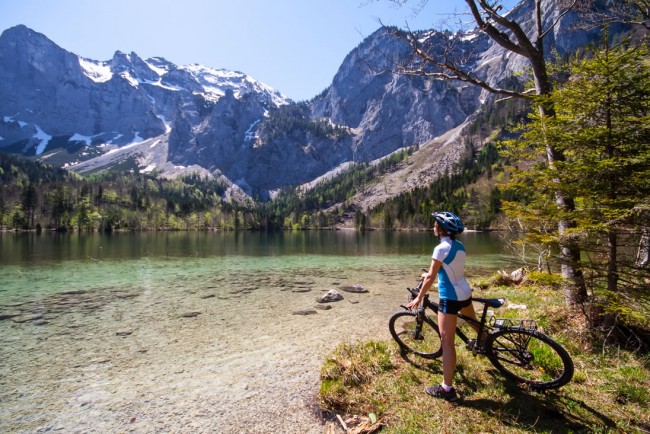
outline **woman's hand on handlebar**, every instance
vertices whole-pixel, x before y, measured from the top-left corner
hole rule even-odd
[[[428,270],[423,269],[423,271],[425,271],[420,277],[417,288],[419,291],[417,297],[412,300],[408,303],[406,307],[410,310],[411,310],[417,307],[422,303],[422,299],[424,298],[424,294],[422,290],[422,286],[425,279],[428,273],[426,271]]]
[[[406,307],[410,310],[411,310],[419,306],[421,302],[419,295],[415,299],[408,303]]]
[[[419,291],[417,297],[416,297],[408,303],[406,307],[410,310],[414,309],[420,305],[424,296],[422,289],[422,285],[424,280],[425,273],[420,278],[417,288]]]

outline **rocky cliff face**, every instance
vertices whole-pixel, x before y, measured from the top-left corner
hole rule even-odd
[[[198,65],[177,66],[161,58],[141,59],[134,53],[117,52],[109,62],[84,59],[55,45],[48,38],[21,25],[5,31],[0,38],[0,150],[44,158],[79,171],[105,169],[117,163],[115,151],[151,139],[166,143],[164,156],[148,157],[144,153],[162,152],[163,147],[138,147],[135,170],[151,170],[151,161],[165,162],[157,165],[158,171],[180,173],[184,167],[202,167],[205,173],[222,174],[250,194],[264,198],[277,188],[306,183],[350,161],[368,161],[380,158],[402,147],[425,144],[459,126],[480,108],[488,95],[479,88],[460,83],[390,73],[394,64],[406,63],[411,55],[409,46],[381,28],[348,54],[327,90],[307,103],[293,103],[276,91],[239,72],[212,69]],[[420,35],[422,43],[434,50],[454,45],[454,54],[474,66],[477,75],[496,85],[527,66],[522,58],[506,51],[476,30],[467,33],[427,32]],[[559,16],[552,0],[543,0],[546,25],[560,19],[547,41],[547,53],[556,48],[563,54],[594,40],[595,34],[573,29],[574,15]],[[510,13],[517,14],[526,31],[533,32],[533,1],[524,1]],[[450,161],[461,146],[445,142]]]
[[[347,56],[328,90],[312,102],[313,116],[318,117],[328,117],[336,124],[344,125],[357,130],[353,143],[353,153],[356,161],[366,161],[378,158],[403,147],[422,144],[457,126],[476,110],[480,104],[478,100],[479,90],[460,83],[394,74],[390,72],[394,64],[405,63],[410,55],[410,47],[385,30],[381,28]],[[430,37],[434,39],[448,38],[447,34],[432,32]]]
[[[177,66],[161,58],[143,60],[134,53],[128,54],[117,52],[111,60],[103,62],[82,58],[59,47],[43,35],[23,26],[18,26],[4,31],[0,39],[0,149],[31,155],[45,156],[50,152],[64,150],[69,154],[67,163],[73,163],[83,159],[81,154],[97,155],[117,147],[139,142],[156,136],[169,134],[179,125],[173,137],[184,141],[174,143],[172,155],[177,160],[196,151],[196,138],[183,136],[183,130],[193,131],[198,125],[218,118],[217,113],[233,99],[254,101],[250,109],[256,112],[252,116],[260,119],[269,108],[288,103],[288,99],[276,91],[241,73],[207,68],[199,65]],[[200,155],[204,162],[214,163],[214,159],[206,159],[204,153]],[[235,120],[238,124],[248,121],[244,118]],[[223,125],[216,125],[218,131]]]
[[[28,155],[40,154],[47,149],[49,142],[57,138],[74,139],[84,137],[92,137],[101,142],[115,141],[124,144],[138,136],[145,137],[161,134],[165,131],[163,121],[156,116],[147,97],[141,92],[133,92],[131,84],[118,73],[109,76],[101,75],[109,66],[89,62],[61,49],[45,37],[23,26],[19,26],[4,32],[0,44],[0,95],[2,99],[0,110],[3,117],[0,126],[1,145]],[[117,69],[121,67],[118,54],[111,62]]]

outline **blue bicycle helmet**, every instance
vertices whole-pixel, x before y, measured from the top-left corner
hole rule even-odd
[[[456,235],[461,234],[464,230],[464,226],[462,222],[459,217],[454,214],[450,212],[435,212],[431,214],[436,220],[440,226],[441,226],[451,235]]]

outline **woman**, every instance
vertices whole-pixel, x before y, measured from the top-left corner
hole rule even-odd
[[[464,275],[464,267],[466,254],[463,244],[455,239],[455,236],[463,232],[464,228],[462,221],[454,214],[450,212],[436,212],[432,214],[435,219],[434,228],[434,235],[440,239],[440,243],[434,248],[431,265],[428,272],[422,274],[423,282],[418,296],[406,306],[411,309],[420,305],[427,291],[431,288],[436,276],[438,276],[439,298],[438,326],[439,324],[442,345],[443,373],[443,383],[425,389],[426,393],[432,396],[445,399],[452,402],[459,399],[453,385],[453,376],[456,368],[455,333],[457,322],[457,313],[476,319],[475,313],[471,300],[472,293],[471,288]]]

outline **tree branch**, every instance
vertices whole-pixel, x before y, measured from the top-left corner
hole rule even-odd
[[[397,64],[398,73],[403,75],[427,77],[442,80],[453,80],[470,83],[486,90],[491,93],[503,95],[509,97],[524,98],[529,99],[534,97],[527,92],[520,92],[492,86],[472,73],[464,70],[457,64],[449,60],[447,56],[443,55],[441,61],[436,59],[431,56],[422,48],[416,35],[412,31],[394,30],[392,32],[395,36],[409,44],[414,54],[427,65],[440,68],[444,71],[428,71],[422,66],[414,68],[401,64]]]
[[[561,12],[559,16],[555,19],[548,29],[540,33],[540,38],[544,38],[548,33],[554,29],[562,18],[575,8],[578,3],[579,0],[572,0],[571,4],[567,6],[565,10]]]
[[[484,32],[499,45],[508,50],[529,58],[528,53],[518,44],[512,41],[506,33],[501,31],[495,26],[488,21],[484,19],[477,5],[476,1],[472,0],[465,0],[479,29]],[[500,8],[494,9],[483,0],[479,0],[482,10],[487,13],[488,17],[516,34],[517,28],[525,37],[525,34],[517,24],[500,16],[497,12]]]

